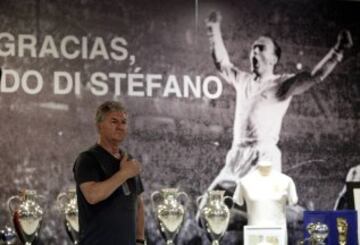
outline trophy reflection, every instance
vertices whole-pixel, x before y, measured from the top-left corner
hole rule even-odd
[[[347,240],[348,224],[345,218],[338,217],[336,220],[337,221],[337,225],[338,237],[339,245],[345,245],[347,244]]]
[[[202,202],[202,198],[206,198],[205,203],[200,209],[200,220],[202,225],[206,230],[208,236],[212,242],[212,245],[219,245],[221,239],[225,233],[227,229],[229,223],[230,217],[230,212],[229,208],[225,204],[225,200],[230,199],[233,206],[233,201],[230,196],[224,197],[225,191],[217,190],[213,190],[207,192],[204,196],[200,196],[197,200],[198,203]]]
[[[15,232],[11,227],[7,226],[5,226],[4,229],[0,230],[0,245],[15,245],[17,240]]]
[[[327,225],[319,222],[315,222],[317,223],[309,223],[306,228],[307,232],[309,233],[310,237],[304,240],[299,242],[300,245],[304,244],[317,245],[325,245],[326,243],[324,242],[327,237],[329,233],[329,229]]]
[[[183,222],[184,221],[185,209],[184,205],[179,200],[182,195],[185,199],[185,205],[188,201],[188,195],[184,192],[180,192],[175,188],[166,188],[159,191],[152,192],[151,198],[154,214],[158,224],[160,231],[162,235],[165,239],[167,245],[173,245],[177,234],[178,233]]]
[[[78,244],[79,242],[79,231],[78,210],[77,202],[76,189],[72,187],[65,192],[60,193],[57,198],[57,204],[59,209],[64,216],[64,225],[67,233],[70,239],[73,243],[74,244]]]
[[[15,229],[16,233],[23,244],[28,245],[36,244],[38,240],[41,224],[44,212],[38,203],[38,199],[44,197],[37,194],[35,190],[25,190],[19,194],[21,195],[16,195],[9,198],[7,202],[9,210],[11,214]]]

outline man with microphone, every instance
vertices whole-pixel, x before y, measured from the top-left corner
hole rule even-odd
[[[125,245],[144,244],[144,206],[142,198],[140,194],[143,192],[143,186],[139,175],[141,171],[140,163],[124,151],[118,147],[126,136],[128,129],[128,117],[125,109],[119,102],[109,101],[99,106],[96,113],[96,124],[98,132],[98,142],[87,150],[79,154],[75,162],[73,171],[76,183],[79,217],[80,234],[79,235],[80,245]]]

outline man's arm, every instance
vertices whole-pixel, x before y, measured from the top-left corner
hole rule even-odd
[[[230,84],[234,84],[237,75],[239,71],[231,62],[227,51],[225,47],[221,32],[220,26],[222,17],[221,17],[220,13],[216,12],[212,12],[206,20],[207,31],[209,38],[210,43],[210,47],[212,54],[213,59],[216,67],[219,71],[224,79]]]
[[[337,41],[336,43],[325,56],[314,68],[311,73],[309,72],[302,72],[294,76],[282,83],[278,92],[278,97],[284,99],[294,95],[301,94],[309,89],[316,84],[321,82],[331,73],[338,63],[342,61],[344,54],[345,50],[351,48],[353,44],[350,32],[346,30],[342,30],[338,35]]]
[[[136,237],[137,241],[144,241],[145,237],[144,232],[145,221],[144,220],[145,213],[144,215],[144,203],[142,198],[139,194],[138,199],[137,213],[136,222]],[[142,244],[140,243],[136,242],[138,243],[136,244]]]
[[[100,202],[106,199],[120,186],[128,179],[134,177],[140,173],[140,164],[135,160],[129,160],[126,154],[121,161],[121,167],[119,171],[109,178],[107,180],[98,182],[94,181],[85,182],[80,184],[80,188],[86,200],[90,204],[95,204]]]

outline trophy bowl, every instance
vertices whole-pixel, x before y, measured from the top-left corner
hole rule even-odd
[[[78,244],[79,242],[79,231],[78,208],[77,203],[76,188],[72,187],[65,192],[60,193],[57,197],[57,202],[58,208],[63,215],[64,217],[64,226],[67,233],[70,239],[73,243],[74,244]]]
[[[185,210],[185,205],[181,204],[180,200],[180,196],[184,196],[186,200],[185,202],[188,203],[188,195],[184,192],[180,192],[175,188],[166,188],[159,191],[152,192],[151,198],[153,210],[160,232],[165,239],[167,245],[173,244],[176,237],[184,220]]]
[[[316,223],[310,222],[306,227],[306,229],[310,236],[299,243],[300,244],[304,244],[307,242],[308,242],[313,245],[322,245],[327,244],[324,242],[327,237],[329,233],[329,229],[327,225],[320,222],[314,222]]]
[[[202,203],[202,199],[206,198],[205,203],[200,209],[200,220],[202,227],[204,227],[209,238],[212,242],[212,245],[216,245],[220,244],[220,241],[224,235],[227,229],[229,223],[230,217],[230,209],[225,205],[225,200],[230,199],[233,205],[232,197],[224,197],[225,191],[217,190],[213,190],[208,192],[204,196],[200,196],[197,200],[197,203]]]
[[[325,244],[325,242],[324,242],[327,237],[329,233],[329,229],[327,225],[319,222],[318,221],[315,225],[312,235],[315,242],[320,245]]]
[[[10,213],[12,218],[16,233],[23,244],[27,245],[36,244],[38,239],[40,229],[44,213],[43,209],[42,209],[38,203],[39,198],[43,198],[43,196],[37,194],[35,190],[25,190],[18,195],[10,197],[7,202]]]

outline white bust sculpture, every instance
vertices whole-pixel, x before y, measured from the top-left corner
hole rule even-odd
[[[286,213],[285,211],[286,205],[293,205],[297,203],[298,199],[295,185],[292,179],[288,176],[272,169],[272,163],[269,161],[261,161],[255,169],[240,180],[238,183],[233,197],[235,202],[242,206],[246,201],[248,220],[248,225],[265,226],[284,226],[286,229]]]

